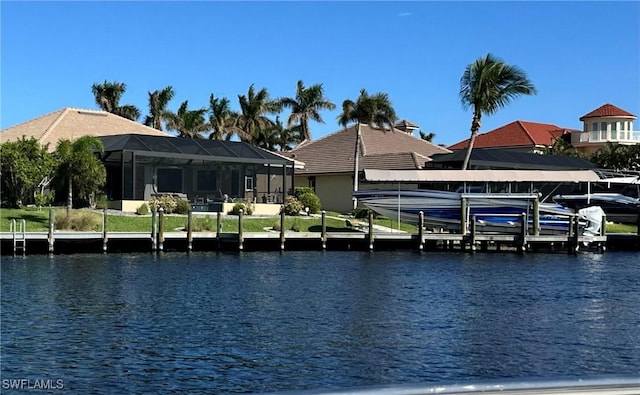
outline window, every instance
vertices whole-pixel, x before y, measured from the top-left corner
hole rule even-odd
[[[593,123],[592,124],[591,131],[597,131],[598,129],[598,124],[599,123],[595,122]]]
[[[166,168],[162,169],[157,169],[157,186],[158,192],[175,192],[179,193],[182,192],[182,169]]]
[[[249,176],[245,176],[245,191],[252,191],[254,188],[254,181],[253,177]]]
[[[216,172],[212,170],[197,170],[197,191],[216,191],[217,187],[216,176]]]
[[[605,122],[601,122],[600,125],[600,131],[606,131],[607,129],[607,123]]]
[[[607,138],[607,132],[606,128],[600,131],[600,139],[602,140],[606,140]]]

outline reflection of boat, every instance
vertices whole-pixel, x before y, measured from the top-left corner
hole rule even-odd
[[[608,221],[623,223],[637,223],[640,210],[640,199],[617,193],[593,193],[589,194],[563,195],[557,195],[553,197],[553,201],[576,211],[583,208],[591,206],[600,206],[604,211]]]
[[[417,224],[419,212],[423,212],[425,226],[447,230],[460,230],[461,215],[463,208],[463,199],[466,203],[465,212],[466,223],[476,217],[476,225],[480,231],[494,231],[510,233],[520,231],[523,212],[531,227],[534,215],[533,211],[534,201],[540,196],[536,194],[516,193],[464,193],[433,190],[362,190],[353,192],[358,201],[374,211],[386,217],[409,223]],[[539,203],[539,224],[541,233],[563,233],[569,230],[569,218],[574,212],[558,204],[552,203]]]

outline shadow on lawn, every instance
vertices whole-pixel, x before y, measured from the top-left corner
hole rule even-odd
[[[17,224],[23,219],[28,223],[33,224],[35,223],[41,225],[46,228],[48,228],[48,217],[43,217],[42,215],[38,215],[29,213],[21,213],[21,216],[9,216],[8,219],[11,224],[11,219],[15,219]],[[19,226],[21,225],[16,225]]]
[[[341,228],[327,226],[326,229],[327,232],[353,232],[357,233],[358,231],[354,229],[343,227],[339,227]],[[320,225],[313,225],[308,228],[309,232],[322,232],[322,226]]]

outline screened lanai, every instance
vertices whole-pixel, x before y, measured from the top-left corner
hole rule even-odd
[[[299,163],[244,142],[224,141],[130,134],[100,137],[104,147],[104,153],[101,158],[107,169],[107,183],[105,189],[109,201],[120,201],[124,207],[127,201],[139,202],[148,200],[153,195],[172,194],[190,200],[195,211],[220,211],[221,203],[250,200],[256,203],[282,203],[294,176],[295,165]]]

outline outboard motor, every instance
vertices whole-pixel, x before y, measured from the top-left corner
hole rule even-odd
[[[583,235],[595,236],[600,235],[600,231],[602,226],[603,226],[602,222],[605,215],[604,210],[599,206],[591,206],[578,210],[578,216],[579,218],[587,221],[587,224],[583,231]]]

